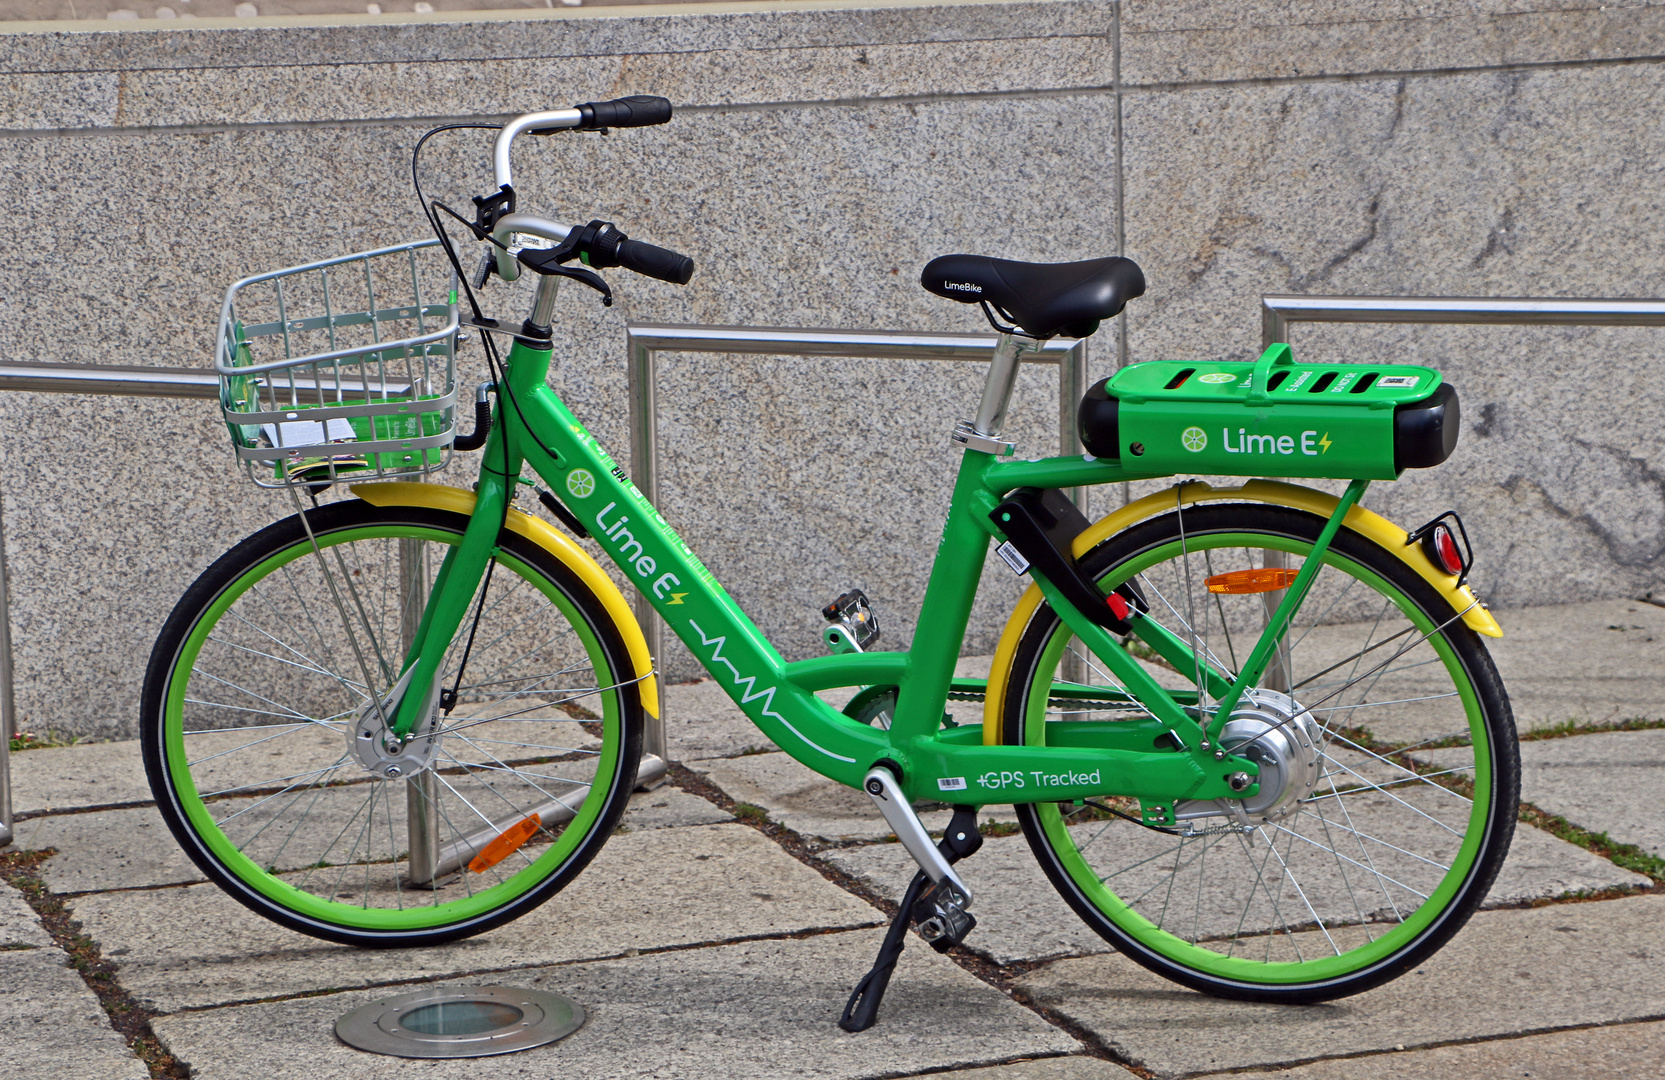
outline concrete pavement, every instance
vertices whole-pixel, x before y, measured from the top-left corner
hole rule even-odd
[[[902,959],[877,1028],[853,1037],[834,1026],[846,995],[871,961],[886,915],[871,898],[897,896],[911,869],[873,814],[766,744],[710,682],[670,688],[671,754],[689,765],[663,788],[636,796],[626,828],[570,888],[519,922],[443,948],[375,953],[317,942],[258,919],[202,881],[155,815],[132,742],[15,753],[18,848],[55,851],[37,871],[115,972],[125,1000],[148,1015],[156,1039],[197,1077],[360,1078],[477,1075],[481,1062],[420,1062],[361,1054],[334,1040],[332,1022],[351,1008],[431,982],[497,983],[557,990],[581,1001],[591,1019],[564,1042],[491,1061],[492,1075],[611,1077],[892,1077],[942,1073],[964,1080],[1094,1080],[1227,1074],[1307,1080],[1373,1080],[1378,1077],[1659,1076],[1665,994],[1656,975],[1665,952],[1665,899],[1652,880],[1524,824],[1489,903],[1451,944],[1412,973],[1371,992],[1322,1006],[1291,1008],[1215,1001],[1155,977],[1108,949],[1045,884],[1021,836],[995,836],[962,869],[978,897],[979,927],[958,960],[913,943]],[[1641,603],[1612,602],[1499,616],[1511,635],[1496,651],[1525,732],[1559,723],[1661,719],[1648,684],[1665,670],[1665,611]],[[150,1070],[126,1049],[93,992],[15,889],[0,887],[0,1017],[14,1037],[0,1077],[142,1080]],[[1584,733],[1525,742],[1523,800],[1578,827],[1658,854],[1665,842],[1653,813],[1665,791],[1665,730]],[[735,818],[729,800],[761,806],[773,825]]]

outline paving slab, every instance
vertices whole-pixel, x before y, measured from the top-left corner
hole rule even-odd
[[[998,1066],[933,1073],[929,1075],[956,1080],[1124,1080],[1136,1074],[1112,1062],[1081,1056],[1067,1056],[1015,1062]]]
[[[14,816],[93,807],[152,802],[137,740],[121,741],[29,750],[10,754]]]
[[[1415,970],[1373,991],[1324,1005],[1297,1007],[1223,1001],[1185,990],[1114,954],[1053,962],[1020,982],[1021,990],[1097,1035],[1126,1060],[1161,1077],[1285,1065],[1321,1057],[1391,1051],[1397,1048],[1653,1018],[1665,1013],[1665,990],[1657,976],[1665,951],[1665,897],[1645,896],[1610,901],[1481,913],[1447,946]]]
[[[544,906],[492,932],[439,947],[402,950],[366,950],[327,943],[284,929],[250,912],[212,885],[93,894],[70,900],[73,913],[107,956],[119,961],[121,985],[154,1011],[163,1012],[301,993],[617,955],[621,953],[819,929],[869,926],[884,922],[882,913],[831,883],[749,827],[728,825],[657,830],[614,837],[585,873]]]
[[[333,1022],[352,1008],[390,995],[389,991],[349,993],[180,1014],[153,1020],[158,1036],[178,1058],[191,1064],[195,1080],[265,1080],[272,1077],[304,1077],[308,1080],[376,1080],[414,1076],[442,1080],[489,1075],[511,1077],[655,1078],[724,1077],[730,1080],[865,1077],[1004,1062],[1016,1056],[1078,1052],[1080,1043],[929,949],[911,950],[898,967],[877,1026],[853,1038],[834,1023],[854,983],[869,965],[883,934],[875,930],[733,944],[548,968],[534,968],[472,982],[531,987],[570,995],[586,1008],[588,1020],[580,1031],[559,1043],[490,1061],[417,1062],[367,1054],[345,1047],[333,1038]]]
[[[1656,675],[1665,669],[1665,609],[1642,601],[1609,600],[1575,604],[1493,611],[1506,635],[1501,639],[1485,639],[1507,688],[1518,727],[1524,732],[1572,720],[1602,724],[1633,717],[1665,718],[1665,696],[1660,695]]]
[[[1551,1080],[1605,1080],[1658,1077],[1665,1059],[1665,1023],[1653,1022],[1599,1027],[1381,1055],[1319,1062],[1282,1071],[1233,1074],[1232,1080],[1401,1080],[1410,1076],[1422,1080],[1454,1080],[1536,1078]]]
[[[126,1046],[121,1036],[111,1026],[101,1004],[76,971],[67,967],[67,955],[57,948],[0,951],[0,981],[6,992],[0,995],[0,1030],[4,1030],[7,1043],[0,1074],[25,1080],[149,1080],[149,1069]]]
[[[809,839],[830,843],[877,841],[894,836],[867,795],[822,777],[780,751],[732,758],[691,761],[687,767],[702,774],[732,799],[764,808],[771,819]],[[919,816],[930,831],[946,829],[952,814],[950,810],[927,810]],[[979,820],[1012,822],[1016,820],[1010,806],[984,807]]]
[[[154,806],[40,817],[17,823],[18,842],[23,848],[54,849],[58,852],[45,862],[41,870],[50,889],[61,894],[128,888],[146,888],[203,881],[207,879],[181,850]],[[621,824],[629,832],[731,822],[734,817],[702,798],[665,784],[650,792],[635,792]]]
[[[973,892],[978,926],[965,943],[972,951],[1000,964],[1111,952],[1109,943],[1087,927],[1058,895],[1035,860],[1024,836],[987,838],[979,852],[956,867]],[[1535,829],[1522,826],[1485,904],[1492,907],[1620,886],[1649,886],[1651,879],[1623,870],[1583,849]],[[898,901],[913,873],[914,863],[900,844],[876,844],[830,850],[820,856],[892,901]]]
[[[1604,832],[1617,841],[1636,844],[1658,855],[1665,855],[1665,823],[1658,810],[1665,802],[1665,730],[1645,730],[1581,735],[1521,743],[1522,773],[1522,799],[1591,831]]]
[[[0,949],[11,947],[50,948],[55,944],[35,913],[25,900],[21,892],[8,883],[0,881]]]
[[[719,684],[709,678],[695,682],[665,685],[664,690],[665,733],[668,759],[685,763],[702,758],[731,757],[752,748],[775,749],[774,745],[736,706]]]

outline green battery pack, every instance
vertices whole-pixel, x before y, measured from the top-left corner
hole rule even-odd
[[[1094,457],[1117,459],[1129,468],[1156,473],[1323,478],[1394,479],[1406,468],[1428,468],[1447,460],[1457,444],[1460,416],[1456,390],[1434,369],[1409,364],[1295,364],[1288,344],[1271,345],[1257,361],[1192,363],[1156,361],[1133,364],[1089,389],[1078,411],[1082,442]]]

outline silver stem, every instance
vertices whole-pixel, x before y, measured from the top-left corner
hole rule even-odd
[[[532,325],[546,330],[550,325],[553,307],[556,299],[560,279],[554,275],[541,275],[538,283],[533,310],[530,320]]]

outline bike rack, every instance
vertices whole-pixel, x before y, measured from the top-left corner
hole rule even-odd
[[[965,361],[989,362],[999,339],[995,334],[936,333],[684,325],[630,324],[627,330],[631,479],[649,502],[658,505],[658,445],[657,358],[660,352],[697,352],[780,356]],[[1022,362],[1058,365],[1059,371],[1059,415],[1060,453],[1080,453],[1076,410],[1086,391],[1087,340],[1046,341],[1039,352],[1022,354]],[[658,661],[664,645],[663,623],[645,597],[637,595],[634,606],[651,654]],[[659,696],[658,716],[649,718],[644,751],[666,759],[664,720],[664,680],[656,680]],[[1084,492],[1078,489],[1068,493],[1081,506]]]
[[[936,334],[638,324],[627,329],[632,479],[651,502],[657,495],[657,403],[655,387],[657,353],[671,351],[947,360],[986,360],[997,341],[993,334]],[[1348,297],[1264,295],[1261,302],[1263,346],[1287,341],[1291,322],[1529,325],[1665,326],[1665,300],[1406,297]],[[0,362],[0,390],[116,396],[145,396],[218,400],[218,378],[212,370],[131,366]],[[16,730],[8,581],[5,556],[3,508],[0,504],[0,743],[0,848],[13,839],[8,743]],[[1086,342],[1053,342],[1027,360],[1060,365],[1060,434],[1065,453],[1075,451],[1075,407],[1086,388]],[[657,615],[638,598],[637,610],[655,657],[663,642]],[[663,708],[660,720],[650,726],[648,751],[664,756]]]

